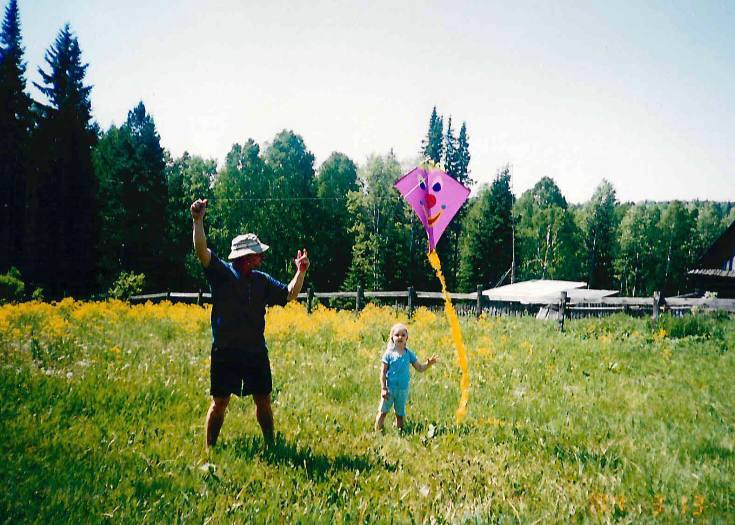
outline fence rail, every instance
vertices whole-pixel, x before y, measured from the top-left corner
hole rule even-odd
[[[450,292],[449,296],[456,302],[457,314],[478,317],[482,314],[494,316],[511,316],[534,315],[538,318],[557,320],[562,331],[565,318],[600,317],[620,312],[636,315],[650,315],[655,319],[663,312],[681,315],[690,312],[694,309],[735,313],[735,299],[676,297],[664,298],[657,292],[651,297],[608,297],[591,300],[570,300],[564,291],[557,297],[552,296],[499,299],[485,297],[479,285],[477,292],[469,293]],[[312,289],[298,295],[299,300],[305,300],[310,313],[318,300],[345,300],[357,310],[362,309],[368,299],[380,301],[395,300],[395,306],[407,308],[410,317],[419,303],[432,309],[441,309],[442,292],[416,291],[411,287],[404,291],[367,291],[359,288],[354,291],[328,292],[316,292]],[[167,300],[174,302],[186,302],[200,304],[211,303],[211,294],[206,292],[190,293],[165,292],[133,296],[129,300],[133,303]]]

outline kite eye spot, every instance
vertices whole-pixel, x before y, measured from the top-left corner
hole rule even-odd
[[[426,190],[426,185],[424,181],[423,180],[419,183],[419,187],[423,190]]]
[[[441,207],[442,209],[446,209],[447,205],[446,207],[446,204],[442,204]]]
[[[433,192],[437,192],[441,191],[441,183],[439,182],[435,182],[432,187]]]
[[[423,206],[424,205],[424,201],[422,199],[421,201],[420,199],[419,204]]]

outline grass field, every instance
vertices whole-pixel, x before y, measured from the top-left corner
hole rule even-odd
[[[379,399],[379,361],[391,324],[406,320],[404,313],[368,306],[360,316],[321,308],[309,316],[299,304],[269,311],[267,333],[274,376],[274,412],[279,436],[273,449],[264,450],[250,399],[232,401],[218,447],[208,457],[203,448],[203,421],[208,406],[209,310],[187,305],[130,306],[119,302],[84,303],[65,300],[57,304],[30,303],[0,307],[1,523],[357,523],[370,522],[483,523],[652,522],[735,523],[735,320],[701,315],[658,322],[621,316],[568,322],[564,335],[552,324],[525,318],[462,320],[472,383],[468,417],[456,425],[459,375],[445,318],[421,309],[409,324],[409,344],[423,359],[435,351],[442,361],[424,374],[413,374],[406,433],[400,435],[390,423],[383,435],[371,430]]]

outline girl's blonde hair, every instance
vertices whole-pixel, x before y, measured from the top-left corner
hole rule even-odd
[[[407,326],[402,323],[397,323],[392,326],[390,330],[389,337],[386,348],[387,351],[392,351],[395,347],[393,340],[393,335],[399,330],[405,330],[408,335]]]

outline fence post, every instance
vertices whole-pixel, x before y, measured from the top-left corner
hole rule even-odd
[[[659,316],[660,304],[660,297],[661,295],[659,291],[655,291],[653,295],[653,303],[652,320],[657,321]]]
[[[408,316],[410,320],[413,316],[414,310],[414,306],[415,290],[413,286],[409,286],[408,289],[408,296],[407,300]]]
[[[560,295],[559,312],[559,328],[560,332],[564,332],[564,322],[566,313],[567,291],[562,291]]]
[[[357,285],[356,298],[356,313],[360,313],[358,312],[362,309],[363,295],[363,290],[361,285]]]
[[[313,303],[314,294],[313,287],[309,285],[307,292],[307,311],[310,315],[312,313]]]
[[[197,298],[197,303],[195,303],[199,306],[201,306],[202,298],[202,292],[201,288],[199,288]]]
[[[479,319],[482,313],[482,286],[478,284],[476,288],[477,295],[476,300],[476,317]]]

